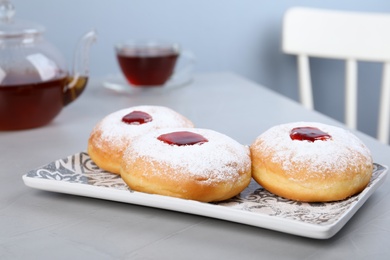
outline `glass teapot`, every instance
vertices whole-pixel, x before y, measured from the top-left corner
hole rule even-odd
[[[60,52],[43,38],[44,28],[40,25],[33,23],[14,19],[15,10],[12,4],[7,0],[0,0],[0,131],[25,129],[39,127],[47,124],[53,120],[65,106],[77,98],[83,91],[87,84],[88,78],[88,59],[90,47],[96,38],[96,34],[93,30],[85,34],[80,41],[75,53],[73,71],[68,72],[65,62]]]

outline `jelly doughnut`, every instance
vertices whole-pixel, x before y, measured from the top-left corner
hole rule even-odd
[[[169,129],[160,129],[139,137],[130,144],[124,154],[120,173],[122,178],[132,190],[143,192],[206,202],[226,200],[238,194],[249,185],[251,178],[251,165],[249,148],[242,145],[228,136],[212,130],[195,128],[190,129],[180,128],[173,128]]]
[[[349,131],[341,128],[324,124],[311,122],[298,122],[274,126],[256,138],[250,147],[252,164],[252,177],[265,189],[275,194],[288,199],[309,202],[321,202],[342,200],[360,192],[366,187],[370,180],[373,168],[373,160],[370,152],[363,142]]]
[[[120,165],[122,158],[123,152],[132,141],[136,137],[157,129],[171,127],[193,127],[193,123],[182,115],[169,108],[160,106],[136,106],[117,111],[110,114],[104,118],[95,126],[90,135],[88,142],[88,153],[91,158],[99,167],[112,173],[119,174]]]

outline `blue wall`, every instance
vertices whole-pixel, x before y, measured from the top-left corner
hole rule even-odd
[[[291,98],[297,100],[297,83],[295,61],[293,57],[283,54],[280,47],[282,18],[285,11],[292,6],[307,6],[334,9],[374,12],[390,12],[390,2],[383,0],[326,0],[301,0],[297,1],[289,0],[155,0],[54,0],[12,0],[16,8],[16,17],[39,22],[47,28],[46,37],[62,50],[70,62],[77,39],[90,28],[96,28],[99,34],[99,40],[92,50],[91,65],[91,76],[100,76],[120,72],[114,56],[113,46],[116,42],[130,38],[158,38],[178,41],[186,48],[192,50],[197,56],[196,72],[232,71],[266,86]],[[312,63],[314,92],[317,105],[316,109],[341,121],[343,120],[343,64],[337,61],[322,61],[313,59]],[[362,106],[360,112],[359,129],[371,135],[375,135],[377,118],[377,102],[379,90],[381,67],[377,64],[364,63],[359,65],[360,76],[359,81],[359,100]]]

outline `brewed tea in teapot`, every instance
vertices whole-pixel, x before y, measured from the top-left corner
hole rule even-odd
[[[65,106],[77,98],[85,88],[88,81],[88,54],[89,48],[96,38],[96,34],[93,30],[84,35],[77,50],[73,71],[68,73],[65,61],[57,49],[44,39],[43,34],[44,30],[42,26],[31,22],[19,21],[14,19],[15,9],[9,1],[0,1],[0,130],[15,130],[32,128],[42,126],[52,121]]]

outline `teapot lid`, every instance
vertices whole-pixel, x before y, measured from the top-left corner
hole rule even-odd
[[[42,33],[44,31],[44,27],[38,24],[32,22],[19,20],[15,20],[14,17],[15,13],[15,9],[13,5],[7,0],[0,0],[0,38],[9,38],[20,37],[28,35],[33,35]]]

